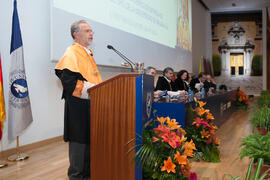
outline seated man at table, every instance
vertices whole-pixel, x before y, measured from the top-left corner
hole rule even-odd
[[[213,77],[212,79],[212,77],[209,73],[206,77],[209,87],[209,91],[210,89],[213,93],[214,91],[215,93],[216,87],[217,86],[215,81]]]
[[[148,66],[145,70],[145,74],[151,75],[154,76],[156,75],[156,69],[154,67],[150,66]]]
[[[174,70],[170,67],[168,67],[163,70],[163,76],[160,76],[158,79],[156,86],[155,91],[159,90],[164,91],[164,90],[171,91],[175,91],[175,85],[173,81],[172,80],[173,74],[174,76]]]
[[[205,89],[205,92],[208,92],[209,88],[209,84],[206,80],[206,74],[202,72],[198,75],[198,78],[191,79],[193,80],[190,83],[190,87],[193,92],[196,93],[200,91],[202,87]]]

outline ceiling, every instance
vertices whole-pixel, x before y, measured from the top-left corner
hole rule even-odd
[[[230,11],[237,11],[254,10],[258,10],[265,7],[270,7],[270,0],[202,0],[207,7],[208,7],[211,12]],[[233,2],[236,5],[234,6],[233,7]]]

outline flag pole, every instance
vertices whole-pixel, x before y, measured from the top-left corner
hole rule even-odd
[[[19,136],[17,136],[17,143],[16,150],[16,154],[14,154],[8,157],[8,160],[11,161],[19,161],[24,160],[30,157],[26,154],[25,153],[21,153],[20,151],[19,140]]]
[[[2,157],[2,143],[1,141],[1,146],[0,155],[0,168],[4,167],[8,165],[6,161],[2,160],[1,161]]]

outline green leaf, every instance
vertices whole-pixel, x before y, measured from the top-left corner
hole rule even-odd
[[[252,167],[254,160],[254,158],[252,158],[250,163],[249,166],[248,170],[246,174],[245,180],[250,180],[251,170],[252,172]]]
[[[263,164],[263,159],[261,158],[259,158],[257,164],[254,174],[254,179],[257,180],[259,176],[261,168],[261,167]]]

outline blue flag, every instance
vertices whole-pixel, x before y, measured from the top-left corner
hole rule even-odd
[[[8,138],[10,141],[14,140],[18,136],[20,136],[23,132],[33,121],[30,103],[28,88],[26,79],[24,63],[23,46],[20,27],[18,14],[17,9],[17,2],[18,1],[14,0],[14,6],[12,26],[11,49],[10,47],[11,61],[11,65],[9,75],[9,107],[8,112],[9,110],[8,117]]]

